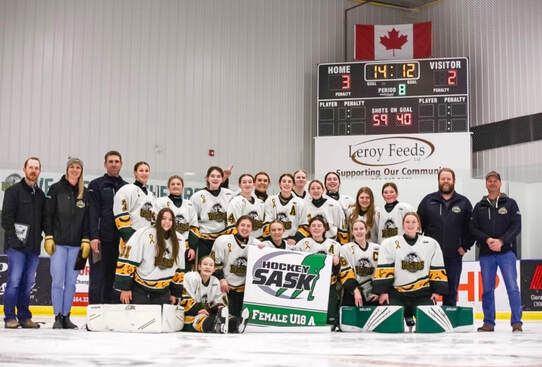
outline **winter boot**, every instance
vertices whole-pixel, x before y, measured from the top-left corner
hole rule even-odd
[[[78,326],[72,323],[70,319],[70,315],[69,313],[63,317],[63,328],[66,329],[78,329]]]
[[[53,329],[61,329],[65,328],[63,326],[64,316],[61,314],[59,314],[55,316],[55,321],[53,325]]]

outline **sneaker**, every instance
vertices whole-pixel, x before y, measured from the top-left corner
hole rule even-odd
[[[485,322],[482,326],[477,329],[478,332],[493,332],[494,330],[494,326],[490,324],[486,323]]]
[[[248,322],[250,313],[248,309],[246,308],[244,308],[241,314],[241,320],[238,326],[238,333],[244,333],[246,326]]]
[[[55,321],[53,325],[53,329],[63,329],[63,322],[64,316],[61,314],[59,314],[55,316]]]
[[[35,322],[30,319],[28,319],[21,323],[22,328],[40,328],[40,326],[39,324]]]
[[[523,331],[522,326],[522,324],[518,323],[512,325],[512,332],[521,332]]]
[[[72,323],[70,319],[70,314],[63,316],[63,324],[62,324],[64,329],[78,329],[78,326]]]
[[[5,324],[5,328],[11,329],[15,329],[19,327],[20,326],[19,322],[15,319],[11,319],[13,320],[6,321]]]
[[[214,333],[220,333],[227,334],[228,332],[229,313],[228,308],[227,306],[223,306],[217,314],[215,319],[215,323],[213,329]]]

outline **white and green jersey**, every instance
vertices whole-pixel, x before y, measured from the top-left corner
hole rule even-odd
[[[371,242],[378,243],[379,227],[378,228],[381,208],[375,207],[375,209],[372,227],[369,230],[369,238]],[[348,227],[350,231],[351,223],[355,220],[360,219],[367,222],[367,214],[360,215],[359,214],[357,218],[351,219],[354,207],[349,207],[347,215]]]
[[[265,215],[264,202],[253,195],[250,200],[240,195],[233,197],[228,207],[227,216],[228,226],[233,227],[235,226],[237,221],[241,216],[246,215],[250,216],[253,221],[253,227],[252,236],[258,238],[262,236],[263,227],[265,220]]]
[[[173,250],[171,239],[165,240],[166,249],[161,259],[157,259],[157,248],[156,244],[157,238],[156,229],[152,227],[140,229],[133,234],[127,243],[120,246],[118,262],[117,263],[115,281],[115,288],[119,290],[130,290],[134,281],[147,289],[156,290],[161,290],[169,287],[173,295],[180,298],[185,266],[185,242],[183,236],[176,232],[179,244],[179,252],[177,257],[173,259]]]
[[[369,242],[366,243],[366,248],[363,248],[355,242],[350,242],[341,246],[340,252],[342,257],[346,259],[350,266],[354,271],[356,280],[364,295],[365,299],[368,299],[372,294],[374,274],[376,268],[378,264],[378,259],[379,245],[375,243]]]
[[[429,295],[435,293],[445,294],[448,289],[446,272],[444,266],[442,251],[437,241],[427,236],[419,235],[413,245],[409,244],[401,234],[387,239],[380,245],[377,268],[375,272],[374,283],[375,293],[388,293],[392,286],[400,293],[411,296],[417,296],[421,294]]]
[[[305,202],[307,210],[307,222],[318,215],[322,216],[327,223],[329,227],[325,234],[326,238],[337,240],[341,243],[346,243],[348,239],[348,231],[346,230],[344,213],[339,203],[335,200],[331,198],[325,198],[325,202],[318,208],[313,202],[312,199]]]
[[[283,204],[282,203],[278,195],[269,196],[265,203],[265,218],[267,226],[272,221],[276,219],[282,221],[285,226],[284,238],[294,238],[299,227],[303,225],[307,225],[307,221],[306,204],[304,199],[301,199],[292,194],[287,203]],[[266,237],[269,236],[268,228],[266,228],[263,235]]]
[[[121,187],[116,193],[114,197],[113,208],[113,212],[115,219],[115,223],[123,239],[127,241],[134,231],[151,226],[156,219],[155,202],[156,199],[153,193],[147,189],[147,194],[138,186],[134,184],[128,184]]]
[[[410,204],[403,202],[398,202],[390,212],[389,212],[384,208],[378,210],[378,243],[382,243],[384,239],[398,235],[402,235],[404,232],[402,228],[402,222],[404,215],[408,212],[413,212],[414,210]]]
[[[222,304],[227,305],[227,295],[221,291],[219,281],[215,276],[211,276],[207,284],[203,283],[200,273],[195,271],[185,273],[183,284],[183,293],[185,293],[197,303],[200,303],[212,305]]]
[[[319,242],[310,237],[307,237],[297,242],[295,246],[294,250],[302,252],[314,253],[323,252],[327,254],[332,255],[340,256],[340,251],[341,245],[337,241],[327,238],[323,242]]]
[[[180,207],[177,207],[171,199],[168,196],[157,198],[155,205],[157,212],[166,207],[172,210],[174,214],[174,223],[176,231],[182,234],[185,239],[189,239],[189,231],[198,228],[198,222],[196,210],[192,202],[188,200],[183,199]]]
[[[239,243],[233,234],[227,234],[219,237],[214,242],[211,252],[211,256],[215,261],[218,270],[222,268],[226,280],[230,287],[243,287],[245,283],[247,264],[247,250],[248,246],[256,246],[262,243],[259,240],[253,237],[249,237],[247,244],[239,244]]]
[[[339,194],[339,198],[340,199],[336,200],[340,205],[342,209],[345,216],[346,216],[348,210],[351,206],[355,204],[355,203],[354,199],[347,195]],[[330,196],[324,193],[324,197],[329,198],[335,200]]]
[[[268,247],[274,249],[294,250],[295,250],[295,245],[289,245],[287,241],[283,239],[280,247],[277,247],[274,242],[270,239],[268,240],[262,241],[262,244],[266,247]]]
[[[214,235],[220,234],[222,232],[226,229],[227,221],[227,212],[229,204],[233,197],[233,194],[231,190],[222,187],[216,196],[206,189],[200,190],[194,193],[190,199],[195,209],[198,216],[199,231],[201,235],[209,234]]]

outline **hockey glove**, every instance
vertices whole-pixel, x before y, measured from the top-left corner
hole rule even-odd
[[[55,243],[53,238],[54,237],[50,235],[45,237],[44,246],[45,250],[48,255],[52,256],[55,251]]]
[[[81,242],[80,249],[81,247],[81,257],[84,259],[88,258],[88,257],[90,253],[90,243],[89,239],[83,238]]]

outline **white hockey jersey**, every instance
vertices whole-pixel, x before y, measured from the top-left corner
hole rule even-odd
[[[380,214],[381,208],[375,207],[374,219],[372,227],[369,230],[369,240],[372,242],[378,243],[379,230]],[[367,214],[359,215],[358,218],[352,219],[352,213],[355,207],[350,207],[347,214],[348,228],[350,232],[351,228],[351,223],[355,220],[359,219],[367,221]],[[351,234],[349,239],[353,240],[353,236]]]
[[[348,210],[351,206],[355,204],[355,202],[353,198],[347,195],[341,194],[339,194],[339,199],[335,201],[339,202],[345,216],[346,216]],[[322,195],[327,198],[334,199],[326,194]]]
[[[375,293],[387,293],[393,287],[402,294],[413,296],[435,293],[446,294],[448,289],[446,272],[444,266],[442,251],[437,241],[427,236],[419,235],[415,243],[411,245],[406,241],[403,235],[399,235],[387,239],[380,245],[377,268],[375,272],[374,285]]]
[[[262,243],[257,239],[253,237],[249,237],[247,245],[240,245],[233,234],[219,236],[214,242],[210,256],[213,258],[218,269],[222,268],[224,273],[224,277],[231,288],[240,288],[244,287],[246,277],[247,261],[247,250],[248,246],[257,246]]]
[[[398,202],[392,210],[391,212],[387,212],[385,208],[383,208],[378,210],[378,243],[382,243],[384,239],[398,235],[402,235],[404,232],[402,228],[402,222],[404,215],[408,212],[415,211],[410,204],[403,202]]]
[[[373,282],[375,269],[377,268],[378,262],[379,245],[371,242],[367,242],[367,247],[364,249],[355,242],[349,242],[349,243],[342,245],[340,251],[342,257],[346,259],[349,264],[354,271],[356,280],[362,291],[366,300],[372,295]]]
[[[155,202],[156,199],[153,193],[147,189],[147,195],[137,184],[128,184],[121,187],[114,196],[113,208],[113,212],[115,219],[115,223],[125,243],[135,231],[152,225],[156,219]]]
[[[252,236],[258,238],[262,236],[263,226],[265,222],[265,215],[264,202],[254,196],[252,197],[252,201],[247,199],[241,195],[233,197],[228,207],[227,214],[228,227],[234,227],[237,221],[241,216],[246,215],[250,216],[253,220],[253,227]]]
[[[204,238],[214,239],[226,229],[227,223],[227,209],[233,197],[233,194],[231,190],[225,188],[221,188],[219,193],[216,197],[206,189],[200,190],[194,193],[190,199],[195,209],[198,216],[199,231],[199,235]]]
[[[227,295],[221,291],[219,281],[215,276],[211,276],[207,284],[202,283],[200,272],[192,271],[185,274],[183,285],[183,293],[186,292],[187,296],[193,299],[197,303],[202,303],[211,305],[222,304],[227,305]]]
[[[166,207],[172,210],[175,216],[175,227],[176,231],[182,234],[185,239],[189,239],[189,231],[198,228],[198,223],[197,214],[194,206],[192,202],[188,200],[183,200],[181,206],[177,207],[171,199],[167,196],[156,199],[155,206],[157,214],[161,209]]]
[[[280,249],[291,250],[295,250],[295,245],[289,245],[287,241],[283,239],[280,247],[277,247],[274,242],[270,239],[262,242],[262,244],[266,247],[268,247],[274,249]]]
[[[300,226],[307,225],[307,218],[305,200],[292,195],[289,201],[284,206],[281,202],[279,195],[273,195],[268,197],[265,203],[265,219],[267,224],[263,234],[264,237],[269,237],[269,232],[268,223],[276,219],[282,221],[285,226],[284,238],[294,237]]]
[[[327,197],[326,200],[319,208],[313,203],[312,199],[305,202],[307,210],[307,222],[318,215],[322,216],[330,228],[325,232],[326,238],[334,239],[341,243],[345,243],[348,242],[348,232],[346,228],[344,213],[339,203],[335,200]]]
[[[140,229],[134,233],[126,244],[121,246],[116,270],[115,283],[115,289],[122,290],[130,290],[133,282],[135,282],[146,288],[154,290],[164,289],[170,287],[171,293],[177,297],[181,297],[181,292],[184,275],[185,263],[185,242],[183,236],[177,233],[177,237],[179,242],[179,252],[176,259],[172,258],[173,254],[171,240],[166,240],[166,250],[162,259],[156,264],[157,251],[156,244],[157,237],[155,228],[154,227]]]

